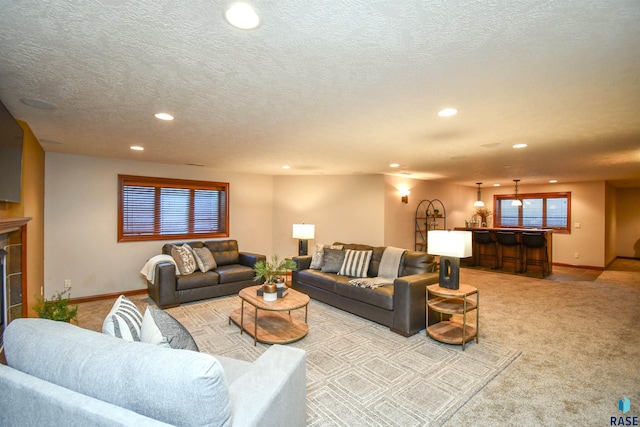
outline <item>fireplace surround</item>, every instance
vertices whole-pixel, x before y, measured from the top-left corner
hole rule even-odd
[[[0,321],[0,352],[2,352],[3,346],[2,336],[5,328],[14,318],[27,317],[28,309],[26,291],[27,280],[26,279],[27,223],[31,218],[22,217],[18,218],[0,218],[0,282],[1,286],[0,305],[1,310]]]

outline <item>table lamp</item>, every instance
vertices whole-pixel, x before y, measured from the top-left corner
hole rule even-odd
[[[455,290],[459,288],[460,258],[468,257],[472,255],[472,233],[468,231],[458,231],[432,230],[428,232],[428,253],[432,255],[436,255],[440,256],[439,286],[442,287]]]
[[[308,249],[308,239],[314,239],[315,226],[312,224],[302,224],[293,224],[293,233],[292,237],[299,239],[299,256],[303,256],[307,255]]]

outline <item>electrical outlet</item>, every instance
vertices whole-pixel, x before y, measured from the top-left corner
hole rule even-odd
[[[65,279],[64,284],[65,289],[69,289],[71,286],[71,280],[69,279]]]
[[[579,253],[577,252],[575,253],[574,254],[574,258],[577,258],[575,259],[579,258]]]

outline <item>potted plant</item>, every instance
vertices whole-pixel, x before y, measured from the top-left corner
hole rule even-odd
[[[277,297],[278,282],[284,287],[284,282],[282,279],[282,275],[286,274],[288,270],[296,269],[296,263],[291,259],[280,259],[277,254],[274,254],[270,260],[262,260],[257,262],[254,267],[255,275],[254,280],[257,281],[263,278],[265,279],[263,289],[264,299],[267,301],[274,301]]]
[[[434,214],[433,216],[435,217],[439,217],[440,216],[439,213],[439,209],[435,209],[433,210]]]
[[[39,317],[58,321],[71,322],[71,320],[77,321],[78,306],[76,305],[71,306],[69,303],[69,297],[71,292],[71,288],[68,288],[63,291],[56,292],[50,300],[46,300],[36,296],[36,304],[32,307]]]
[[[487,227],[488,222],[488,217],[492,215],[491,211],[485,207],[476,207],[475,211],[474,218],[480,218],[480,226],[485,227]]]

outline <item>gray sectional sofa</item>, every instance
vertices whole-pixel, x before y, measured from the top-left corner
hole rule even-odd
[[[305,351],[291,347],[272,345],[254,363],[187,350],[172,349],[144,343],[127,341],[62,322],[33,318],[13,320],[7,327],[4,336],[6,365],[0,364],[0,426],[145,426],[168,425],[197,426],[304,426],[306,422],[306,396]]]
[[[239,251],[237,240],[219,240],[217,241],[199,241],[185,242],[192,248],[205,248],[209,249],[217,265],[213,270],[204,272],[197,269],[192,273],[185,275],[177,275],[175,263],[165,261],[157,263],[154,268],[153,280],[147,280],[148,294],[160,308],[165,308],[177,306],[183,303],[238,293],[241,289],[257,284],[254,280],[255,274],[253,268],[256,262],[267,259],[264,255]],[[162,248],[162,254],[171,256],[172,247],[183,243],[165,244]]]
[[[399,266],[398,277],[394,279],[392,284],[381,286],[374,289],[348,284],[352,277],[310,268],[313,256],[302,256],[293,258],[298,268],[292,272],[292,287],[307,294],[312,298],[389,327],[393,331],[405,336],[413,335],[426,328],[426,286],[439,282],[434,258],[426,253],[408,250],[403,253]],[[381,259],[386,248],[359,244],[347,244],[336,242],[331,246],[358,251],[373,251],[366,276],[372,278],[377,277]]]

